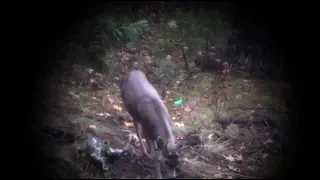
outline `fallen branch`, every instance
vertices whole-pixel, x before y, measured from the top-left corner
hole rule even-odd
[[[218,117],[216,120],[216,122],[220,123],[221,125],[226,126],[232,123],[235,124],[244,126],[250,123],[251,123],[258,126],[259,125],[268,125],[269,127],[276,128],[277,126],[277,122],[269,118],[263,118],[265,119],[259,118],[253,118],[252,116],[244,115],[237,115],[239,116],[229,117]]]
[[[228,109],[232,110],[233,109],[248,110],[268,110],[277,112],[282,113],[288,113],[288,111],[276,109],[277,108],[266,108],[252,107],[229,107]]]
[[[183,45],[182,47],[181,45],[181,50],[183,54],[183,58],[185,63],[185,68],[189,73],[189,65],[187,61],[186,55],[184,49]]]

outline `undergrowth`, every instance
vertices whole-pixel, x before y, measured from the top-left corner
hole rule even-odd
[[[218,48],[225,48],[227,44],[228,39],[236,35],[238,31],[230,27],[229,23],[225,21],[224,15],[220,12],[207,12],[201,11],[196,14],[192,11],[183,11],[177,8],[170,12],[174,15],[160,14],[155,15],[167,18],[159,22],[150,21],[147,10],[139,9],[140,14],[144,14],[144,16],[139,15],[139,20],[135,17],[124,14],[120,15],[115,12],[117,11],[104,12],[98,16],[94,22],[87,22],[83,25],[85,29],[94,29],[95,36],[90,40],[83,46],[86,50],[87,55],[85,59],[95,69],[102,72],[109,72],[113,70],[115,66],[114,65],[117,59],[107,57],[108,49],[113,48],[117,45],[122,47],[129,42],[140,43],[142,33],[146,31],[151,30],[155,32],[155,41],[151,43],[151,49],[153,54],[160,58],[164,58],[167,54],[171,54],[173,52],[181,52],[182,46],[186,52],[187,57],[187,61],[191,64],[190,67],[194,67],[191,60],[192,60],[191,56],[199,50],[205,50],[207,41]],[[78,61],[80,65],[83,61]],[[126,10],[130,6],[126,6]],[[152,18],[157,20],[157,17]]]

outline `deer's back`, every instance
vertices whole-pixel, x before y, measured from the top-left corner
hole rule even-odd
[[[162,129],[157,129],[157,127],[169,126],[170,121],[171,122],[168,111],[163,102],[160,96],[156,90],[153,86],[147,79],[145,75],[142,71],[136,70],[132,70],[127,76],[123,82],[121,88],[121,93],[124,104],[126,108],[130,115],[142,125],[148,131],[146,132],[162,131]],[[165,132],[161,132],[161,134],[166,134]]]

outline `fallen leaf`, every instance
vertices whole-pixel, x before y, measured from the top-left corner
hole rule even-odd
[[[175,125],[177,127],[184,127],[184,125],[185,124],[181,123],[176,122]]]
[[[145,56],[145,60],[147,63],[151,63],[152,61],[151,62],[151,57],[149,56]]]
[[[212,133],[208,135],[208,139],[211,140],[214,134]]]
[[[68,91],[68,94],[72,96],[75,96],[76,95],[75,92],[71,91]]]
[[[191,111],[190,115],[192,116],[196,116],[197,114],[197,112],[195,111]]]
[[[172,120],[175,120],[177,118],[173,117],[172,116]]]
[[[104,116],[104,114],[102,113],[96,113],[96,115],[100,116]]]
[[[93,72],[94,72],[94,70],[90,68],[88,70],[89,75],[90,74]]]
[[[265,145],[271,143],[273,143],[273,140],[271,139],[267,139],[264,143]]]
[[[72,97],[76,98],[80,98],[80,96],[79,95],[75,95]]]
[[[184,111],[189,112],[192,110],[190,107],[186,107],[185,109],[184,107]]]
[[[242,155],[237,155],[236,158],[236,160],[241,161],[242,161],[243,158]]]
[[[113,105],[112,108],[119,111],[122,111],[122,107],[117,105]]]
[[[209,52],[209,56],[216,56],[216,53],[212,52]]]
[[[223,177],[219,174],[214,174],[214,177],[220,179]]]
[[[96,129],[96,125],[91,125],[88,127]]]
[[[171,55],[167,55],[166,60],[170,60],[168,61],[172,60],[172,56]]]
[[[263,160],[264,159],[267,158],[268,154],[266,154],[266,153],[262,155]]]
[[[112,104],[114,101],[112,98],[110,98],[109,94],[107,97],[109,102]]]
[[[136,134],[129,134],[129,138],[128,136],[129,140],[132,140],[136,142],[137,140],[138,142],[138,138]]]
[[[234,167],[230,165],[229,164],[228,168],[233,171],[237,172],[241,172],[240,171],[239,169]]]
[[[133,127],[135,125],[131,122],[124,122],[124,126],[127,127]]]
[[[228,169],[232,170],[236,169],[232,166],[230,165],[229,164]]]
[[[228,156],[223,155],[225,158],[226,159],[229,161],[230,161],[232,162],[236,159],[230,155]]]
[[[172,102],[174,100],[171,98],[166,97],[162,100],[166,103],[167,102]]]
[[[97,100],[97,98],[96,97],[92,97],[92,99]]]
[[[236,94],[236,99],[239,100],[243,97],[239,94],[237,96]]]

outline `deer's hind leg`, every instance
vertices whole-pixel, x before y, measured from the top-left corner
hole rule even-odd
[[[136,131],[140,144],[141,150],[145,156],[149,157],[149,154],[148,154],[144,145],[142,141],[141,136],[140,129],[142,129],[140,124],[135,121],[134,122],[133,120]]]

